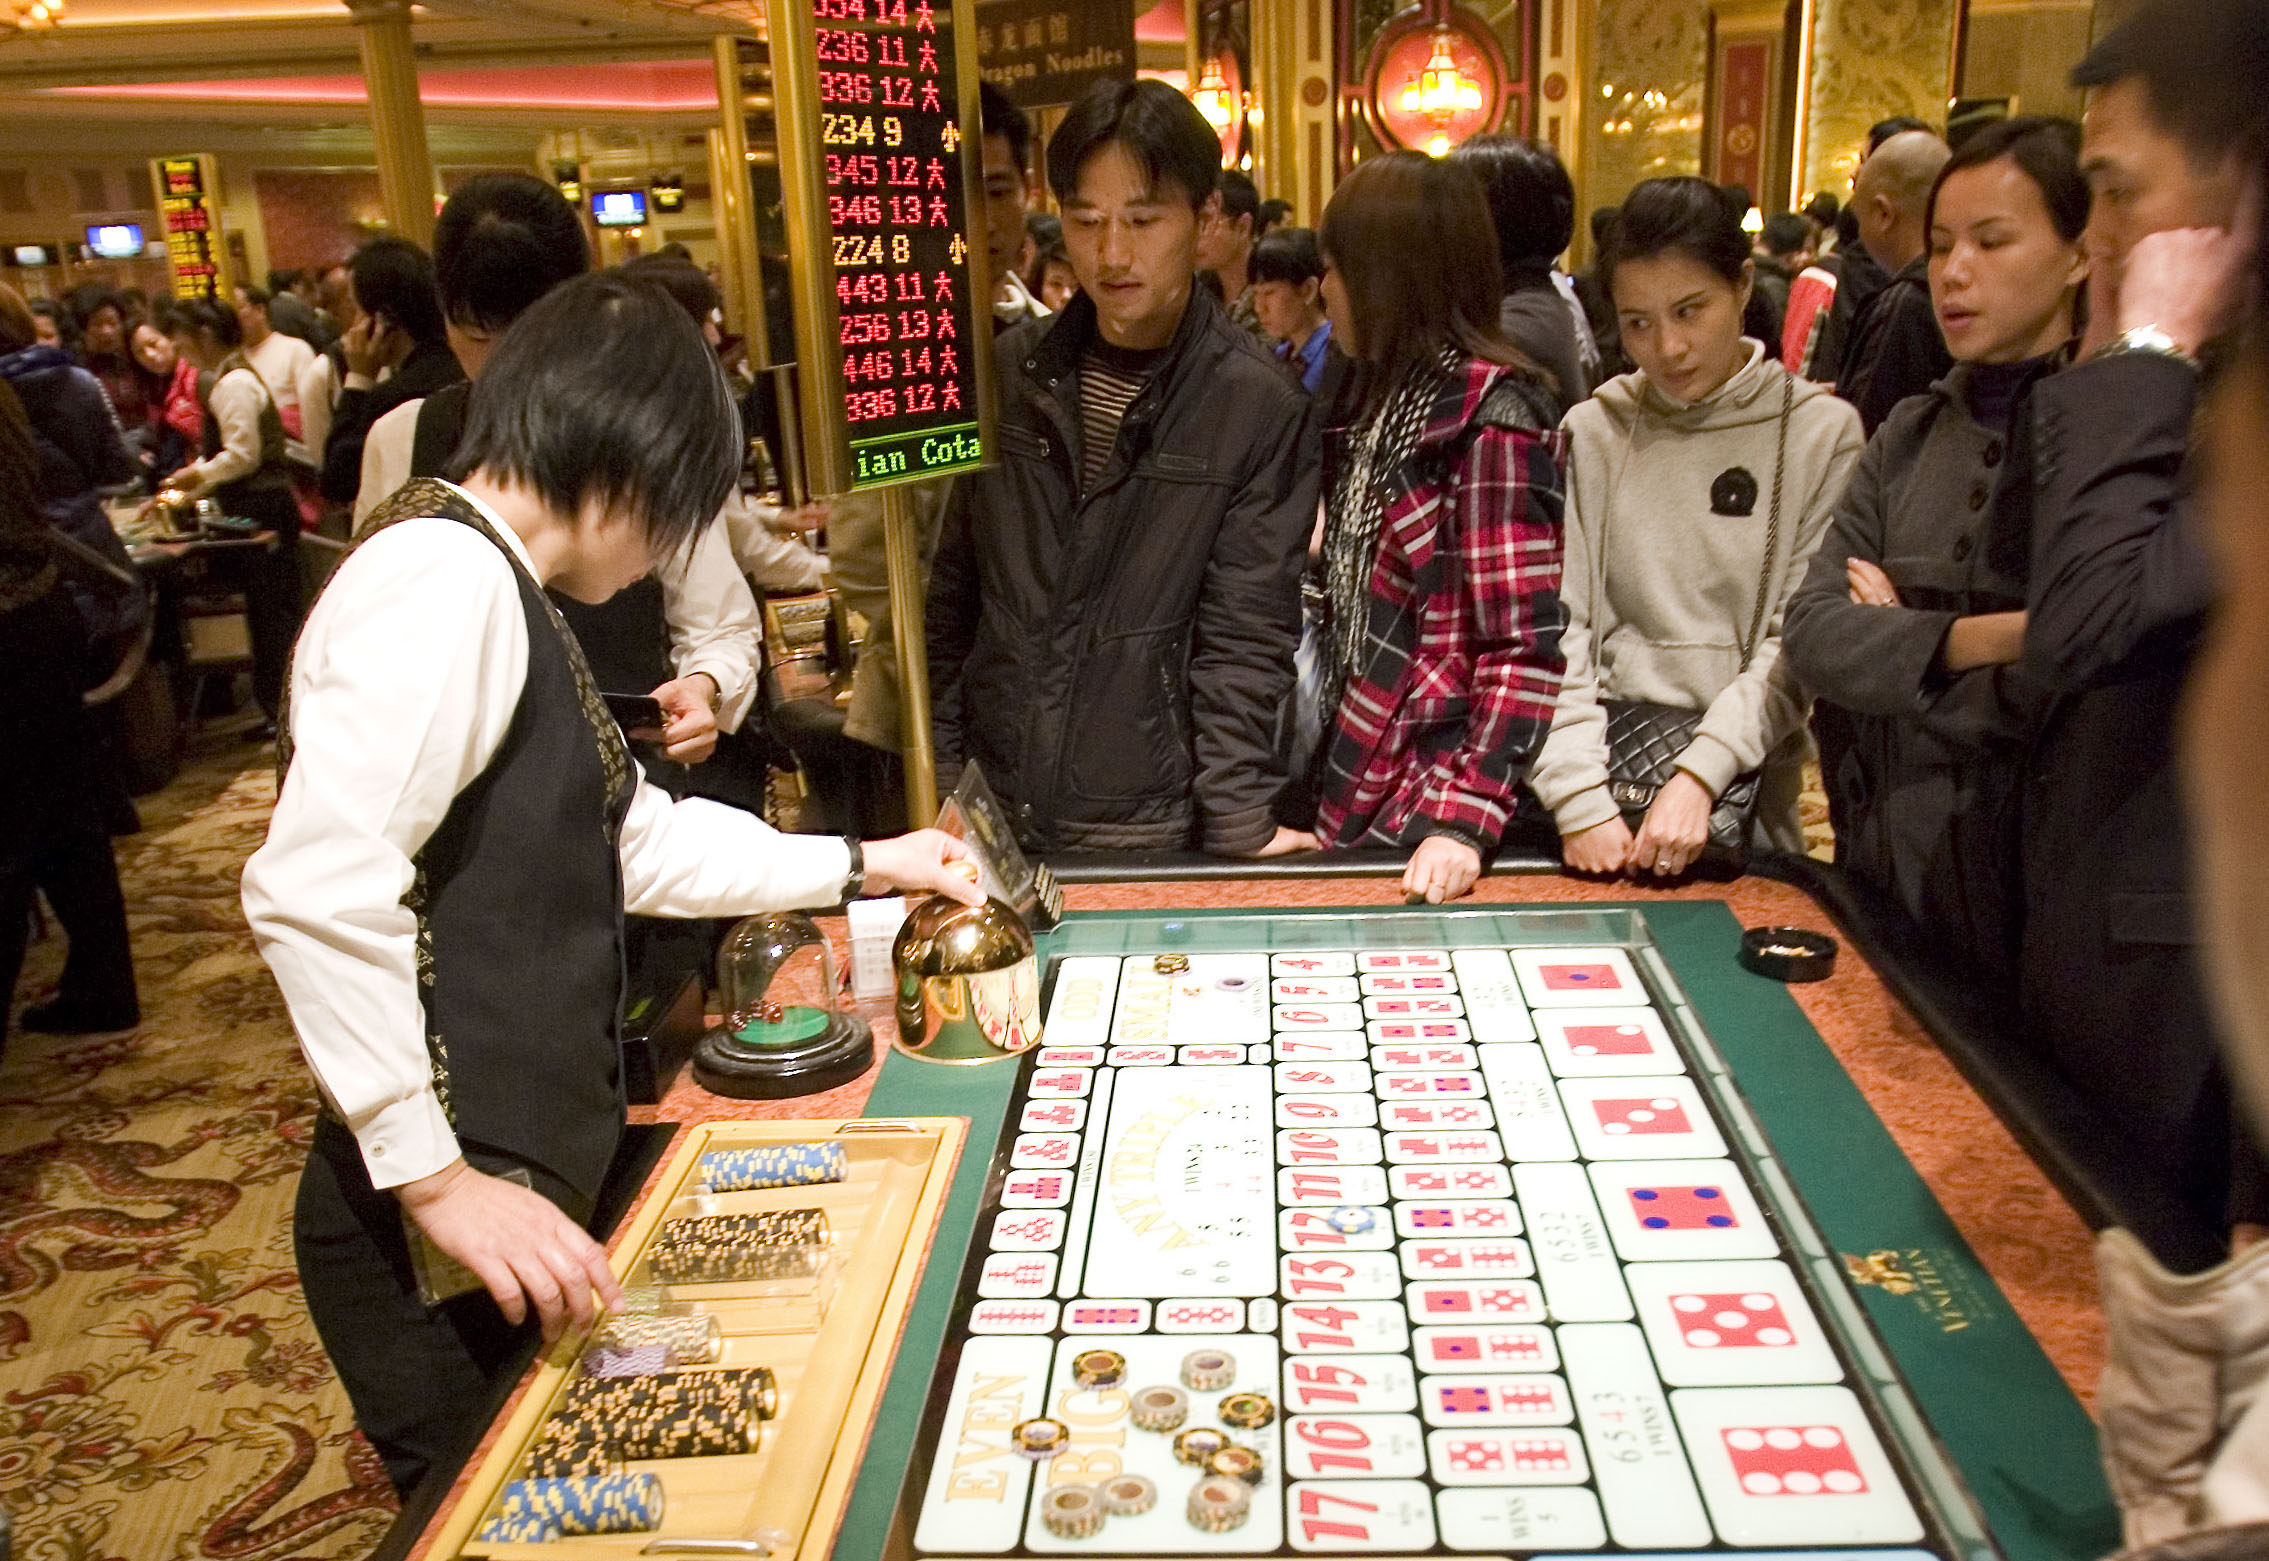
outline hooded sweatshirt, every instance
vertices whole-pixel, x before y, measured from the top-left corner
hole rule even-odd
[[[1609,792],[1604,698],[1647,701],[1705,712],[1698,731],[1677,765],[1716,796],[1743,771],[1766,768],[1756,819],[1760,842],[1775,849],[1801,849],[1795,802],[1801,785],[1806,699],[1781,657],[1782,617],[1864,445],[1856,411],[1817,385],[1794,380],[1782,480],[1781,528],[1763,628],[1745,673],[1740,650],[1755,611],[1772,507],[1778,425],[1789,375],[1758,341],[1745,340],[1743,365],[1718,390],[1691,405],[1670,400],[1638,370],[1609,381],[1563,421],[1570,442],[1564,594],[1570,622],[1563,641],[1567,667],[1551,730],[1532,771],[1531,785],[1564,836],[1604,823],[1619,811]]]

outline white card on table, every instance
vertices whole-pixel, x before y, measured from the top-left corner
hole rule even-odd
[[[1080,1140],[1077,1135],[1036,1133],[1020,1135],[1012,1144],[1010,1163],[1013,1168],[1042,1168],[1069,1169],[1077,1163]]]
[[[1347,1299],[1374,1300],[1401,1296],[1404,1278],[1392,1252],[1355,1252],[1340,1255],[1286,1254],[1280,1261],[1279,1294],[1290,1300]]]
[[[1488,1323],[1470,1325],[1422,1327],[1413,1331],[1413,1352],[1421,1374],[1458,1374],[1551,1372],[1560,1365],[1552,1329],[1546,1326]]]
[[[1369,1093],[1372,1087],[1372,1074],[1367,1062],[1358,1061],[1277,1062],[1274,1069],[1275,1088],[1281,1094]]]
[[[1096,1047],[1107,1043],[1120,974],[1120,960],[1107,957],[1075,957],[1062,960],[1056,967],[1055,983],[1046,1017],[1044,1034],[1050,1047]]]
[[[1512,1181],[1507,1167],[1503,1164],[1453,1163],[1428,1165],[1399,1165],[1388,1168],[1388,1186],[1397,1200],[1500,1199],[1512,1196]]]
[[[1601,1210],[1618,1252],[1626,1262],[1774,1257],[1779,1245],[1733,1164],[1727,1160],[1599,1161],[1589,1167]]]
[[[1590,1181],[1581,1166],[1573,1163],[1523,1164],[1514,1168],[1514,1180],[1545,1294],[1555,1321],[1620,1321],[1634,1315],[1621,1272]]]
[[[1427,1457],[1424,1430],[1416,1416],[1405,1414],[1294,1416],[1285,1424],[1285,1471],[1290,1478],[1342,1478],[1363,1479],[1420,1476],[1426,1473]]]
[[[1384,1252],[1395,1245],[1395,1232],[1386,1207],[1374,1205],[1349,1206],[1302,1206],[1284,1209],[1278,1213],[1278,1246],[1288,1253],[1320,1252],[1329,1253],[1357,1251]]]
[[[1282,1031],[1273,1036],[1270,1059],[1277,1062],[1326,1061],[1365,1061],[1369,1052],[1367,1038],[1359,1031]]]
[[[1506,951],[1498,949],[1461,949],[1451,955],[1476,1039],[1483,1042],[1520,1042],[1534,1039],[1535,1029]]]
[[[1359,1301],[1354,1302],[1287,1302],[1282,1308],[1279,1329],[1286,1354],[1373,1354],[1406,1349],[1410,1334],[1401,1302]]]
[[[1369,1019],[1364,1027],[1373,1045],[1460,1044],[1472,1041],[1474,1037],[1470,1023],[1463,1018],[1411,1019]]]
[[[1584,1157],[1595,1160],[1634,1159],[1712,1158],[1726,1154],[1726,1146],[1695,1084],[1682,1074],[1631,1077],[1565,1079],[1559,1084],[1566,1112]]]
[[[1512,962],[1529,1005],[1535,1010],[1571,1006],[1628,1006],[1649,1001],[1624,950],[1612,948],[1531,948],[1512,951]]]
[[[1267,1068],[1248,1066],[1202,1069],[1133,1069],[1118,1073],[1101,1154],[1102,1178],[1094,1209],[1083,1287],[1090,1295],[1107,1298],[1188,1295],[1255,1296],[1274,1292],[1276,1248],[1269,1133],[1272,1099]]]
[[[1053,1340],[1027,1337],[975,1337],[962,1344],[938,1444],[952,1454],[934,1459],[913,1540],[921,1549],[967,1554],[1004,1552],[1016,1546],[1037,1466],[1011,1447],[1011,1430],[1017,1422],[1038,1415],[1045,1403]]]
[[[1564,1326],[1557,1331],[1579,1423],[1586,1437],[1610,1531],[1618,1544],[1633,1550],[1689,1548],[1709,1544],[1711,1529],[1666,1400],[1639,1329],[1630,1323],[1588,1323]]]
[[[1097,1300],[1084,1299],[1065,1302],[1061,1322],[1062,1332],[1077,1334],[1123,1333],[1145,1329],[1150,1326],[1151,1304],[1148,1300]]]
[[[1527,1278],[1536,1272],[1529,1244],[1518,1237],[1426,1237],[1402,1243],[1399,1254],[1404,1273],[1411,1280],[1464,1278],[1477,1279]]]
[[[1446,995],[1398,995],[1368,996],[1362,1000],[1363,1015],[1366,1020],[1447,1020],[1464,1018],[1464,1004],[1458,996]]]
[[[1688,1388],[1673,1392],[1670,1401],[1719,1537],[1735,1545],[1823,1545],[1918,1541],[1925,1532],[1857,1397],[1844,1387]]]
[[[1373,1127],[1304,1127],[1279,1129],[1275,1138],[1275,1154],[1278,1165],[1328,1165],[1379,1164],[1383,1158],[1381,1133]]]
[[[1057,1254],[1008,1252],[989,1255],[981,1269],[977,1289],[979,1297],[1030,1300],[1044,1298],[1054,1284],[1058,1263]]]
[[[1584,1483],[1590,1473],[1581,1437],[1572,1430],[1546,1427],[1508,1428],[1438,1429],[1426,1434],[1432,1476],[1443,1486],[1569,1485]]]
[[[1425,1377],[1420,1381],[1421,1412],[1428,1426],[1443,1428],[1568,1425],[1574,1418],[1572,1399],[1563,1378],[1548,1374]]]
[[[1519,1043],[1478,1047],[1482,1072],[1508,1156],[1521,1161],[1573,1160],[1577,1147],[1541,1048],[1533,1043]]]
[[[1376,1126],[1379,1121],[1379,1103],[1365,1092],[1305,1095],[1277,1095],[1275,1110],[1276,1126],[1280,1128]]]
[[[1385,1159],[1395,1164],[1491,1163],[1504,1161],[1505,1155],[1498,1133],[1487,1129],[1462,1129],[1446,1131],[1393,1131],[1385,1137]]]
[[[1277,1005],[1272,1012],[1273,1029],[1278,1032],[1299,1031],[1341,1031],[1362,1029],[1364,1015],[1360,1007],[1352,1003],[1311,1003],[1296,1005]]]
[[[1435,1539],[1432,1498],[1428,1487],[1418,1480],[1321,1480],[1294,1483],[1289,1490],[1286,1522],[1292,1547],[1300,1551],[1408,1554],[1432,1549]]]
[[[1443,1543],[1453,1549],[1531,1555],[1549,1551],[1578,1552],[1600,1549],[1608,1539],[1597,1500],[1589,1490],[1564,1487],[1472,1487],[1443,1490],[1437,1501]]]
[[[1087,1113],[1087,1101],[1080,1099],[1029,1100],[1021,1111],[1020,1131],[1028,1133],[1063,1132],[1076,1132],[1084,1125]]]
[[[1084,1098],[1091,1088],[1094,1070],[1086,1068],[1057,1068],[1036,1071],[1026,1083],[1028,1098]]]
[[[1155,1315],[1158,1332],[1173,1334],[1214,1333],[1236,1333],[1245,1326],[1246,1304],[1240,1299],[1218,1299],[1178,1298],[1162,1300],[1157,1303]]]
[[[1478,1058],[1472,1045],[1454,1042],[1384,1043],[1370,1048],[1370,1062],[1377,1073],[1415,1071],[1472,1070],[1478,1068]]]
[[[1108,1052],[1106,1059],[1112,1067],[1159,1067],[1172,1065],[1176,1060],[1176,1048],[1170,1045],[1137,1045],[1114,1047]]]
[[[1430,1325],[1457,1324],[1471,1321],[1537,1323],[1549,1320],[1542,1290],[1534,1281],[1523,1279],[1494,1280],[1418,1281],[1408,1285],[1404,1298],[1413,1323]]]
[[[1538,1034],[1554,1072],[1563,1077],[1663,1074],[1684,1071],[1684,1063],[1659,1015],[1649,1006],[1546,1011],[1538,1016]]]
[[[1486,1098],[1484,1080],[1481,1072],[1461,1071],[1413,1071],[1376,1074],[1372,1090],[1384,1100],[1481,1100]]]
[[[1357,981],[1351,977],[1289,977],[1280,975],[1271,981],[1270,990],[1271,999],[1274,1004],[1301,1005],[1319,1003],[1356,1003],[1360,1001],[1361,992]]]
[[[1518,1205],[1509,1199],[1451,1200],[1428,1203],[1403,1202],[1395,1205],[1394,1215],[1397,1233],[1406,1238],[1517,1235],[1524,1228]]]
[[[967,1326],[972,1335],[1029,1334],[1051,1334],[1057,1327],[1060,1312],[1059,1303],[1052,1299],[1028,1300],[987,1299],[977,1302],[969,1312]]]
[[[1672,1386],[1831,1384],[1843,1380],[1842,1366],[1791,1270],[1782,1261],[1741,1261],[1638,1264],[1626,1276],[1661,1377]]]
[[[1496,1121],[1494,1110],[1486,1100],[1453,1099],[1399,1100],[1379,1103],[1378,1119],[1384,1127],[1402,1129],[1491,1129]]]
[[[1455,994],[1459,989],[1456,976],[1445,972],[1390,972],[1365,974],[1359,978],[1361,996],[1381,995],[1394,996]]]
[[[1274,954],[1271,958],[1271,973],[1277,977],[1311,978],[1318,977],[1352,977],[1355,971],[1354,955],[1346,951],[1288,951]]]
[[[1037,1066],[1044,1069],[1059,1067],[1093,1067],[1103,1065],[1108,1048],[1099,1045],[1053,1045],[1040,1047],[1036,1059]]]
[[[1283,1402],[1288,1413],[1406,1412],[1417,1408],[1416,1378],[1407,1359],[1399,1355],[1351,1355],[1286,1359]]]
[[[1277,1203],[1289,1206],[1373,1205],[1385,1203],[1389,1191],[1385,1170],[1375,1165],[1341,1166],[1287,1167],[1277,1172]]]
[[[994,1219],[989,1245],[992,1251],[1052,1251],[1063,1243],[1066,1216],[1059,1209],[1024,1209],[1004,1208]]]
[[[1358,971],[1365,974],[1429,972],[1450,972],[1453,968],[1448,952],[1440,950],[1397,950],[1393,951],[1369,951],[1357,953],[1355,963]]]

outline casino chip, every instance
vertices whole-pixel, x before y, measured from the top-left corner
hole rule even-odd
[[[1044,1417],[1037,1417],[1017,1423],[1012,1429],[1012,1444],[1017,1452],[1036,1461],[1052,1457],[1069,1443],[1069,1429],[1062,1421]]]
[[[1265,1462],[1260,1453],[1248,1447],[1232,1445],[1215,1452],[1204,1465],[1210,1474],[1235,1479],[1251,1486],[1257,1486],[1262,1483],[1265,1473]]]
[[[1118,1387],[1125,1381],[1128,1365],[1124,1356],[1115,1350],[1095,1349],[1081,1352],[1072,1362],[1073,1381],[1080,1387],[1086,1389],[1106,1389]]]
[[[1223,1533],[1241,1526],[1250,1514],[1252,1489],[1239,1480],[1219,1475],[1212,1475],[1198,1481],[1189,1494],[1187,1508],[1188,1520],[1192,1526],[1206,1532]]]
[[[1177,1461],[1195,1467],[1203,1467],[1214,1454],[1231,1445],[1226,1433],[1213,1427],[1193,1427],[1177,1433],[1172,1444]]]
[[[1202,1392],[1216,1392],[1231,1386],[1236,1377],[1236,1365],[1233,1357],[1220,1349],[1201,1349],[1184,1356],[1180,1370],[1182,1381],[1191,1389]]]
[[[1139,1475],[1120,1475],[1104,1482],[1100,1489],[1103,1506],[1110,1514],[1130,1516],[1138,1515],[1151,1509],[1157,1500],[1158,1488],[1149,1478]]]
[[[1330,1210],[1325,1217],[1328,1225],[1337,1232],[1350,1235],[1366,1233],[1377,1226],[1377,1216],[1371,1209],[1358,1206],[1339,1206]]]
[[[1169,1385],[1158,1385],[1139,1389],[1132,1395],[1130,1416],[1136,1428],[1156,1432],[1173,1431],[1187,1419],[1189,1404],[1188,1394],[1181,1388]]]
[[[1182,974],[1188,970],[1189,964],[1187,956],[1179,954],[1161,954],[1155,957],[1153,964],[1154,971],[1159,974],[1168,976]]]
[[[1092,1536],[1102,1529],[1105,1518],[1104,1499],[1094,1486],[1068,1484],[1051,1487],[1042,1498],[1040,1511],[1043,1523],[1052,1534],[1065,1539],[1080,1539]]]
[[[1275,1405],[1266,1395],[1255,1392],[1241,1392],[1231,1394],[1221,1400],[1217,1413],[1223,1424],[1237,1429],[1252,1430],[1264,1427],[1274,1420],[1276,1413]]]

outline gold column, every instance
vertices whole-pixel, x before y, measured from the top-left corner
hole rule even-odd
[[[1960,18],[1960,0],[1915,0],[1886,7],[1876,0],[1805,0],[1807,16],[1796,122],[1799,130],[1792,198],[1797,201],[1824,189],[1845,198],[1871,123],[1897,115],[1913,115],[1934,126],[1943,126],[1952,89],[1954,42]]]
[[[419,95],[410,5],[407,0],[349,0],[356,25],[383,199],[395,233],[430,248],[434,226],[436,185]]]
[[[1298,212],[1299,167],[1297,102],[1299,63],[1293,4],[1283,0],[1271,5],[1262,0],[1249,8],[1253,107],[1249,115],[1257,134],[1255,181],[1265,194],[1295,202],[1295,221],[1304,220]]]
[[[1587,174],[1583,130],[1588,107],[1588,55],[1598,9],[1593,0],[1542,0],[1538,28],[1535,109],[1535,136],[1553,149],[1566,165],[1579,196],[1568,263],[1573,268],[1590,260],[1588,208],[1583,199]]]
[[[900,705],[902,755],[909,824],[913,828],[927,828],[935,819],[937,808],[936,781],[924,620],[925,587],[921,575],[920,545],[909,488],[901,483],[882,490],[885,554]]]
[[[721,121],[708,135],[712,181],[712,206],[726,282],[725,299],[730,324],[747,340],[751,367],[770,367],[755,218],[751,205],[746,93],[737,38],[727,35],[714,39],[714,62]]]
[[[1790,120],[1782,91],[1785,0],[1709,0],[1712,17],[1710,71],[1705,120],[1704,175],[1716,182],[1743,184],[1761,210],[1769,213],[1792,206],[1788,190]]]

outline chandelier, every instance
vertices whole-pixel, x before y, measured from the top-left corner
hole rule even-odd
[[[1235,117],[1237,105],[1235,96],[1225,78],[1219,58],[1215,56],[1205,61],[1199,80],[1189,93],[1190,99],[1218,135],[1226,131]]]
[[[1452,122],[1460,116],[1481,110],[1484,102],[1482,87],[1462,74],[1452,52],[1453,32],[1445,26],[1434,33],[1430,55],[1424,66],[1405,83],[1399,103],[1405,113],[1421,116],[1434,124],[1437,130],[1425,149],[1433,156],[1443,156],[1451,145],[1447,132]]]
[[[29,30],[53,28],[61,22],[66,0],[9,0],[6,18],[17,30]]]

